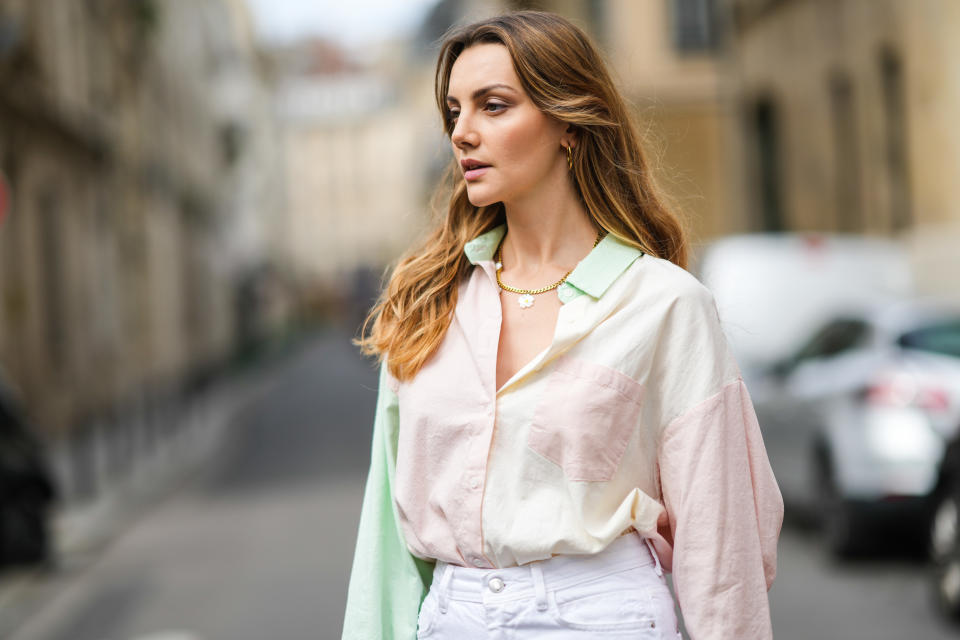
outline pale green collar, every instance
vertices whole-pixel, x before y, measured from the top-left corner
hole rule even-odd
[[[469,261],[475,265],[482,261],[492,260],[495,252],[506,231],[506,224],[501,224],[467,242],[464,247],[464,251]]]
[[[644,253],[641,250],[629,245],[612,234],[608,233],[575,268],[558,291],[558,298],[565,303],[583,293],[598,299],[630,264]],[[497,247],[506,232],[506,224],[500,224],[465,244],[464,251],[469,261],[475,265],[483,261],[492,260]]]

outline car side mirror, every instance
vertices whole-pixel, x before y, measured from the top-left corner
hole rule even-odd
[[[788,357],[775,361],[770,367],[769,372],[770,376],[781,382],[792,372],[796,364],[793,358]]]

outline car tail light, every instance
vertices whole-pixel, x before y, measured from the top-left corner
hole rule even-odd
[[[922,387],[906,381],[882,381],[868,387],[865,392],[866,401],[871,404],[883,406],[905,407],[911,406],[930,411],[944,411],[949,408],[950,400],[948,392],[942,388],[926,386]]]
[[[921,391],[919,395],[916,404],[923,408],[936,411],[944,411],[948,409],[950,403],[948,394],[946,390],[938,388],[929,388]]]

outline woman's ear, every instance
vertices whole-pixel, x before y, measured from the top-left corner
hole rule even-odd
[[[568,146],[572,148],[575,147],[578,141],[578,131],[576,125],[568,124],[561,139],[561,144],[566,147]]]

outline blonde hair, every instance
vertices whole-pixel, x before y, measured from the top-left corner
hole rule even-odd
[[[453,127],[446,101],[451,69],[461,52],[474,44],[497,43],[506,47],[525,92],[539,110],[573,126],[577,133],[572,175],[578,197],[596,225],[650,255],[665,258],[685,268],[688,256],[686,233],[678,216],[670,211],[653,180],[626,102],[614,84],[598,50],[582,30],[555,13],[517,10],[456,29],[446,36],[439,52],[435,77],[435,96],[448,137]],[[451,191],[445,216],[420,245],[402,256],[379,299],[363,323],[360,339],[354,341],[366,355],[386,357],[390,373],[400,381],[412,379],[442,342],[457,302],[458,286],[473,267],[463,252],[466,242],[506,221],[502,202],[478,208],[469,202],[464,181],[454,158],[436,192]]]

